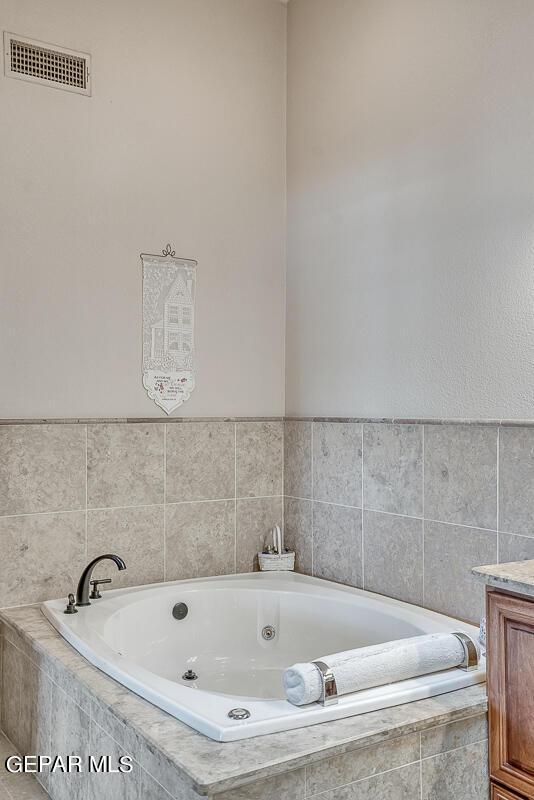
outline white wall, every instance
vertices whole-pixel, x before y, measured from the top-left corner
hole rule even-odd
[[[290,0],[288,26],[288,183],[287,412],[304,414],[396,416],[534,417],[534,2],[526,0]]]
[[[0,76],[0,365],[0,417],[164,416],[145,395],[141,382],[141,252],[157,252],[169,240],[182,257],[198,259],[196,334],[197,388],[177,416],[279,414],[283,412],[283,360],[285,180],[285,6],[273,0],[1,0],[0,28],[93,54],[93,96],[88,98]]]

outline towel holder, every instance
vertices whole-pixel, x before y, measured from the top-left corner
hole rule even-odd
[[[321,679],[321,696],[317,702],[324,706],[333,705],[338,703],[338,694],[336,681],[332,670],[325,662],[318,660],[310,662],[318,669]],[[457,666],[464,671],[472,671],[478,669],[479,663],[479,651],[473,639],[468,635],[463,632],[456,631],[451,633],[461,642],[464,652],[464,661]]]
[[[330,667],[322,661],[311,661],[317,668],[320,674],[322,683],[321,696],[317,702],[324,706],[338,704],[338,699],[337,684],[333,673]]]
[[[456,631],[451,633],[459,640],[463,647],[464,651],[464,661],[457,667],[465,671],[472,671],[478,669],[479,663],[479,651],[473,639],[468,635],[463,632]]]

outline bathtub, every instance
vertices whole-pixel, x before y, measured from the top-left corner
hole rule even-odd
[[[241,575],[187,580],[104,592],[103,597],[70,616],[64,614],[65,599],[46,602],[41,607],[48,620],[72,646],[96,666],[129,689],[198,731],[218,741],[232,741],[306,726],[389,707],[455,690],[486,680],[484,658],[475,672],[452,669],[340,697],[337,705],[295,707],[285,700],[281,680],[282,670],[295,662],[313,660],[329,653],[425,633],[461,630],[476,638],[478,631],[471,626],[418,607],[350,587],[292,573],[254,573]],[[245,719],[232,719],[228,713],[245,708],[251,715]]]

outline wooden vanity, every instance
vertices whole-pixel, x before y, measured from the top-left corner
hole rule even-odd
[[[476,568],[473,573],[487,582],[487,648],[489,727],[489,749],[491,788],[491,800],[534,800],[534,560]]]

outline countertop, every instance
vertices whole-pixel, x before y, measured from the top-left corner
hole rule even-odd
[[[472,571],[473,575],[486,583],[486,584],[512,592],[525,595],[534,596],[534,560],[513,562],[475,567]]]

